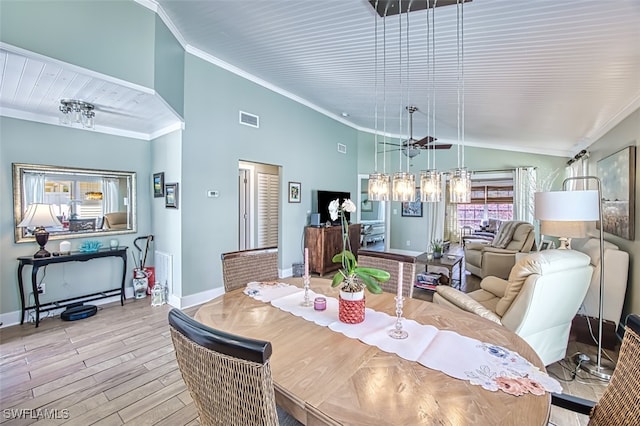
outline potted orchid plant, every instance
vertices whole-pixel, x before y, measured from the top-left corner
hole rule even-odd
[[[348,231],[348,224],[344,212],[356,212],[356,205],[348,198],[342,203],[337,199],[330,203],[329,208],[330,217],[334,221],[340,218],[342,233],[343,250],[332,258],[333,263],[341,263],[342,267],[334,276],[332,280],[332,288],[340,285],[339,318],[342,322],[357,323],[364,321],[364,288],[372,293],[377,294],[383,292],[378,283],[389,281],[391,275],[386,271],[379,269],[358,266],[356,258],[351,249]]]

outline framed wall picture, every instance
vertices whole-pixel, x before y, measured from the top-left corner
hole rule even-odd
[[[301,183],[299,182],[289,182],[288,185],[288,202],[291,203],[300,203],[301,201]]]
[[[178,190],[178,183],[169,183],[165,185],[165,208],[178,208],[179,191]]]
[[[635,202],[636,146],[630,146],[598,161],[597,166],[597,176],[601,179],[602,199],[602,220],[604,231],[628,240],[635,240]]]
[[[157,173],[153,174],[153,190],[154,198],[159,198],[164,197],[164,172],[159,172],[161,173]]]
[[[361,195],[361,212],[372,212],[373,210],[373,206],[372,202],[368,197],[368,192],[362,192]]]
[[[553,241],[547,240],[542,240],[540,243],[539,247],[539,251],[550,249],[554,248],[554,244]]]
[[[416,188],[416,197],[414,201],[410,202],[402,202],[402,206],[401,215],[404,217],[423,217],[422,208],[422,203],[420,200],[420,188]]]

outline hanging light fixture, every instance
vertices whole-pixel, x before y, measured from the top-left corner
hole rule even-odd
[[[61,124],[68,125],[81,124],[84,128],[93,129],[95,124],[94,122],[95,114],[94,109],[95,109],[94,105],[83,101],[68,99],[62,99],[60,102],[59,111],[61,112],[60,121]]]
[[[458,150],[458,168],[453,171],[450,180],[450,203],[470,203],[471,199],[471,174],[464,166],[464,63],[464,21],[463,12],[464,0],[457,0],[456,6],[457,10],[457,78],[458,82],[457,87],[457,94]]]
[[[407,202],[411,202],[415,201],[416,193],[415,176],[408,172],[409,168],[409,161],[410,157],[406,155],[406,160],[407,172],[402,171],[403,168],[402,163],[403,158],[402,155],[403,150],[399,149],[399,166],[400,171],[394,174],[392,180],[392,193],[393,201]],[[399,84],[401,95],[401,108],[399,116],[400,132],[402,134],[403,126],[403,118],[405,108],[402,101],[402,14],[399,12]],[[408,101],[409,83],[409,16],[411,4],[409,4],[406,14],[407,21],[406,30],[406,48],[407,52],[406,71],[407,99]],[[416,107],[407,105],[406,109],[409,113],[409,118],[408,123],[409,129],[409,138],[408,143],[411,143],[413,139],[412,134],[412,114],[416,111]],[[402,10],[402,1],[399,1],[399,10]]]
[[[383,79],[385,128],[383,139],[383,173],[378,172],[378,102],[378,19],[374,14],[375,26],[375,123],[374,160],[374,168],[375,172],[369,175],[368,186],[368,198],[372,201],[388,201],[390,190],[390,178],[386,171],[386,22],[384,26],[384,35],[383,39],[384,43],[383,66]],[[376,0],[375,7],[378,8],[378,3]]]
[[[427,0],[427,67],[430,96],[427,102],[427,133],[434,136],[436,124],[435,117],[435,13],[435,1],[432,8]],[[421,202],[440,202],[442,190],[441,184],[442,175],[437,171],[435,158],[436,154],[435,149],[427,147],[427,170],[421,171],[420,176]],[[432,22],[429,24],[429,13],[430,9]]]

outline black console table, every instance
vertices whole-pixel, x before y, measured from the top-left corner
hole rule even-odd
[[[35,309],[35,326],[38,327],[40,318],[40,312],[44,312],[64,307],[80,300],[85,301],[91,301],[105,298],[120,295],[121,305],[124,305],[125,295],[125,284],[127,265],[127,247],[122,246],[116,249],[101,249],[95,252],[72,252],[71,254],[54,256],[43,258],[36,258],[28,256],[22,257],[18,257],[19,264],[18,271],[18,281],[21,305],[21,324],[23,324],[26,311],[30,309]],[[104,291],[52,302],[40,304],[39,297],[37,279],[38,268],[51,264],[71,262],[81,262],[104,257],[120,257],[123,262],[123,268],[122,279],[120,287]],[[31,306],[26,306],[24,292],[22,271],[25,265],[32,265],[31,277],[31,281],[35,304]]]

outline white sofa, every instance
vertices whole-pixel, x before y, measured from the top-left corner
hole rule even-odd
[[[545,250],[524,256],[514,265],[507,281],[490,275],[481,281],[479,290],[466,294],[447,286],[438,286],[432,300],[436,303],[471,312],[502,325],[520,336],[534,349],[546,366],[565,357],[572,320],[576,314],[586,294],[593,272],[589,257],[583,253],[573,250]]]
[[[616,245],[605,241],[604,250],[605,278],[604,292],[603,319],[609,321],[615,322],[617,328],[621,318],[627,286],[629,262],[629,254],[618,249]],[[599,318],[600,263],[599,238],[573,238],[571,242],[571,248],[586,254],[590,257],[594,270],[590,285],[584,300],[584,309],[587,316],[595,318]]]

